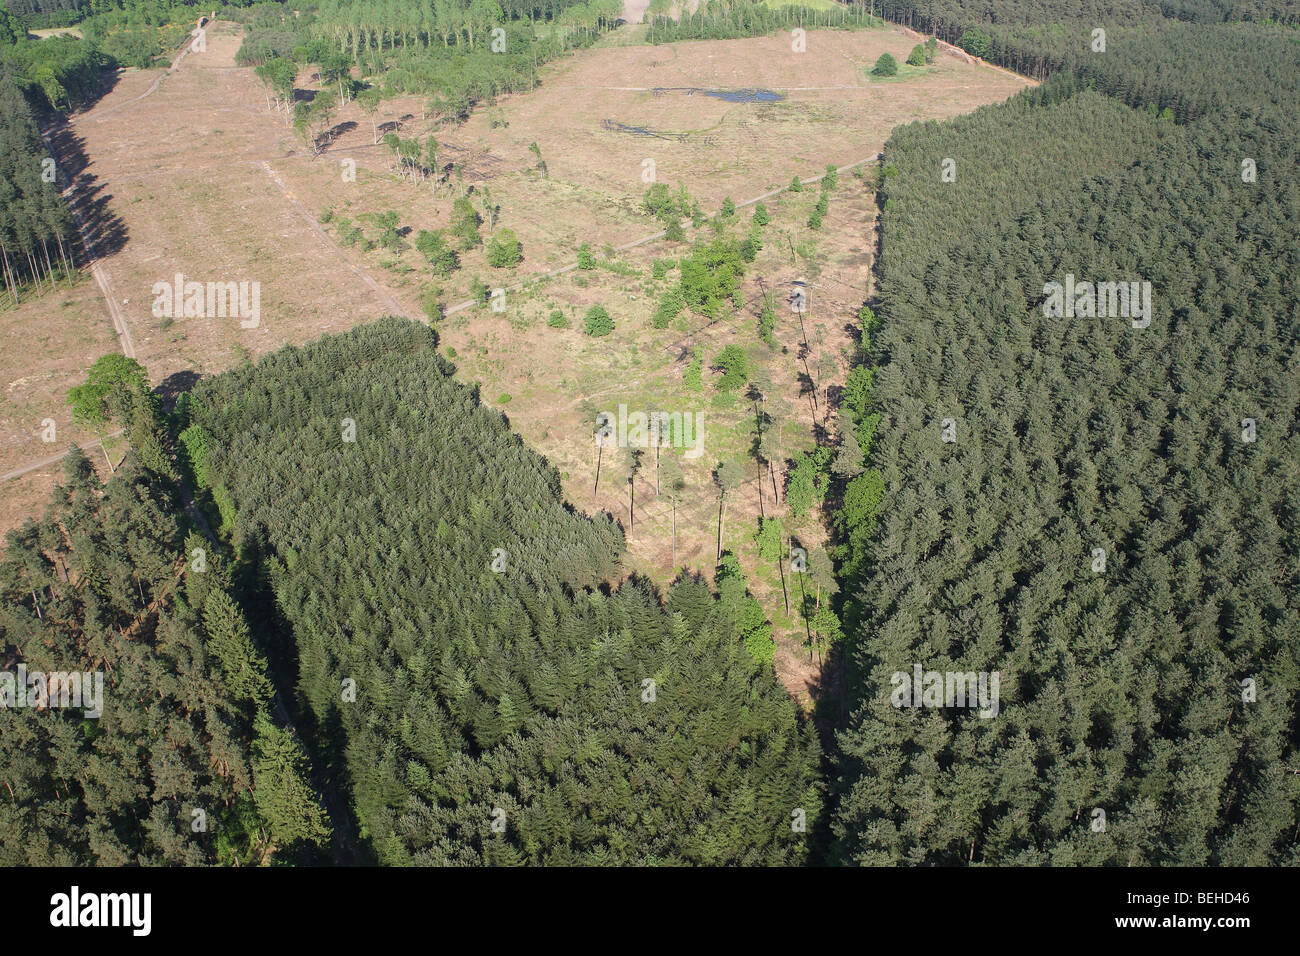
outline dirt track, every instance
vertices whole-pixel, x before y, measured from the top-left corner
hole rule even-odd
[[[649,0],[625,0],[623,7],[623,19],[629,23],[634,24],[639,24],[642,20],[645,13],[649,5]]]

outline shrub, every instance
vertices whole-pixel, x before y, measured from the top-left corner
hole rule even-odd
[[[766,561],[777,561],[782,557],[785,543],[785,534],[782,524],[778,518],[760,518],[760,530],[755,539],[758,546],[760,557]]]
[[[686,304],[696,311],[717,317],[722,314],[723,300],[736,296],[744,270],[744,263],[739,242],[725,238],[718,238],[705,245],[701,245],[692,250],[691,256],[680,263],[681,276],[680,285]]]
[[[917,44],[910,53],[906,61],[907,65],[920,66],[927,64],[927,56],[924,44]]]
[[[674,317],[680,314],[685,305],[685,297],[680,287],[674,287],[666,292],[658,307],[654,316],[653,323],[655,328],[666,328]]]
[[[897,75],[898,70],[898,66],[894,57],[888,53],[884,53],[880,57],[871,71],[872,75],[885,77]]]
[[[369,218],[378,230],[378,236],[375,241],[387,249],[394,251],[400,251],[406,247],[399,233],[400,222],[398,212],[389,209],[383,213],[369,214]]]
[[[864,349],[869,348],[871,334],[874,330],[877,324],[877,318],[873,310],[868,306],[864,304],[859,311],[858,316],[861,333],[861,345]]]
[[[776,314],[774,309],[770,305],[764,307],[759,318],[759,337],[770,347],[775,349],[776,345],[773,333],[776,320]]]
[[[684,378],[684,383],[687,388],[692,391],[698,391],[702,389],[702,359],[696,355],[692,360],[685,373]]]
[[[568,319],[562,311],[557,309],[552,311],[548,317],[547,326],[554,328],[569,328],[569,323]]]
[[[467,197],[461,197],[455,200],[452,215],[451,234],[458,239],[462,250],[470,250],[482,242],[478,229],[481,222],[481,218]]]
[[[444,307],[440,299],[441,290],[425,292],[422,298],[422,307],[425,315],[431,324],[440,321],[444,316]]]
[[[579,269],[586,270],[591,270],[596,268],[596,260],[591,251],[590,244],[584,241],[580,246],[577,253],[577,264]]]
[[[522,260],[522,253],[520,244],[516,234],[511,230],[505,227],[492,237],[488,244],[486,251],[486,257],[489,265],[498,268],[514,267]]]
[[[723,374],[716,384],[716,388],[722,392],[730,392],[738,388],[748,380],[748,359],[745,350],[738,345],[732,344],[725,347],[721,353],[715,358],[714,366],[722,370]]]
[[[760,203],[756,205],[752,220],[753,223],[758,226],[766,226],[770,221],[770,217],[767,209],[764,204]]]
[[[983,59],[989,55],[991,44],[990,38],[979,30],[967,29],[958,40],[957,45],[971,55]]]
[[[648,188],[643,197],[643,206],[649,214],[666,223],[677,220],[678,212],[678,203],[666,184],[660,183],[655,183]]]
[[[795,467],[787,473],[786,501],[794,517],[803,517],[815,506],[820,505],[825,497],[829,481],[830,448],[820,447],[810,452],[801,453],[794,459]]]
[[[459,265],[459,260],[455,251],[450,247],[441,231],[419,230],[415,244],[416,248],[430,264],[435,273],[444,277],[449,276]]]
[[[348,217],[340,217],[335,222],[341,244],[345,246],[353,246],[363,241],[363,233],[360,227],[355,225]]]
[[[470,296],[478,303],[486,303],[490,294],[490,290],[486,283],[476,274],[471,281],[469,289]]]
[[[584,315],[585,332],[589,335],[597,337],[607,335],[613,330],[614,326],[612,318],[606,309],[600,306],[592,306]]]

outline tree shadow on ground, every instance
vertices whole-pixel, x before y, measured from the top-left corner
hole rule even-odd
[[[182,370],[166,377],[154,390],[161,400],[165,411],[169,412],[173,410],[177,401],[181,395],[192,390],[201,379],[200,373],[192,370]]]
[[[79,261],[84,263],[92,256],[99,258],[110,256],[124,248],[128,238],[125,223],[110,210],[112,196],[88,169],[89,162],[85,150],[85,142],[65,123],[61,122],[49,132],[49,140],[57,168],[57,183],[69,198],[71,207],[80,227]]]

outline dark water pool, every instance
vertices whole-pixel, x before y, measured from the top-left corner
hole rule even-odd
[[[704,95],[722,99],[728,102],[740,103],[759,102],[775,102],[783,99],[783,95],[767,89],[742,89],[738,90],[703,90]]]

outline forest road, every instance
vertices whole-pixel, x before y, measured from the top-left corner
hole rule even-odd
[[[68,450],[47,457],[30,464],[9,472],[0,476],[0,482],[4,482],[47,467],[55,464],[67,456]],[[103,437],[80,446],[83,452],[101,446],[106,439],[116,437],[123,433],[123,429],[117,429]]]

